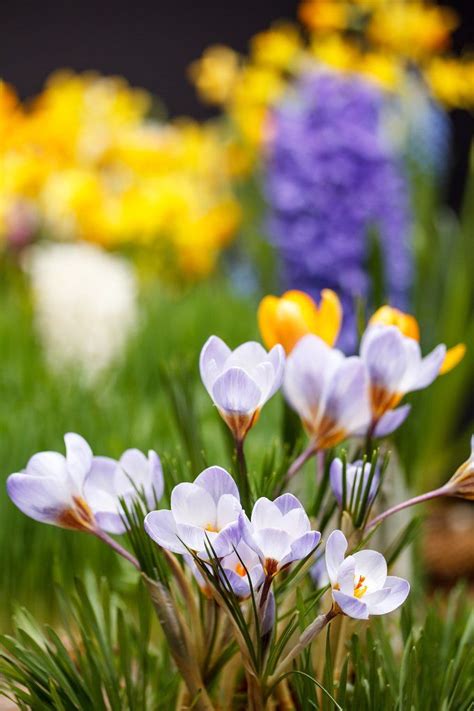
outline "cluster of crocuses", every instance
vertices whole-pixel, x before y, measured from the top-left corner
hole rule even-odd
[[[291,493],[254,499],[245,464],[244,441],[265,403],[282,387],[287,403],[297,412],[310,438],[310,444],[289,467],[285,481],[290,480],[316,451],[330,449],[350,437],[376,438],[390,434],[408,415],[409,406],[398,406],[405,393],[428,386],[440,373],[452,367],[464,355],[461,345],[447,353],[443,344],[423,358],[418,343],[418,325],[411,316],[386,307],[374,316],[361,340],[360,355],[348,357],[327,343],[336,340],[341,317],[339,300],[332,292],[324,292],[319,307],[301,292],[290,292],[281,298],[265,297],[258,314],[264,343],[278,342],[268,352],[257,342],[244,343],[232,351],[219,337],[211,336],[200,353],[200,373],[206,389],[235,439],[237,483],[221,466],[209,466],[192,482],[178,483],[171,492],[170,509],[158,507],[165,487],[160,459],[154,451],[127,450],[118,461],[94,455],[88,443],[76,433],[65,435],[66,455],[48,451],[33,455],[23,472],[10,475],[7,484],[9,496],[20,509],[35,520],[91,533],[101,539],[141,571],[140,562],[110,534],[123,534],[128,528],[126,509],[139,499],[143,503],[145,531],[160,548],[183,590],[189,591],[185,573],[173,554],[180,554],[205,596],[223,606],[223,595],[232,595],[239,607],[251,599],[261,637],[276,634],[277,607],[273,587],[276,578],[284,581],[291,565],[308,562],[321,543],[321,533],[314,529],[302,503]],[[437,496],[451,495],[474,499],[474,448],[470,458],[443,487],[396,505],[369,520],[369,514],[380,487],[380,469],[364,460],[351,463],[335,456],[330,464],[329,479],[338,507],[352,518],[363,497],[367,513],[358,536],[353,536],[356,526],[330,532],[325,543],[325,563],[332,599],[328,612],[318,615],[291,646],[282,661],[265,676],[249,657],[243,664],[259,682],[262,695],[277,684],[297,657],[335,616],[342,614],[359,620],[393,611],[404,602],[411,588],[406,580],[389,575],[383,554],[373,550],[360,550],[360,542],[384,519],[403,508]],[[191,693],[196,691],[196,679],[182,675]],[[242,634],[235,639],[245,658]],[[174,657],[180,671],[180,654]],[[196,708],[213,708],[203,703]]]

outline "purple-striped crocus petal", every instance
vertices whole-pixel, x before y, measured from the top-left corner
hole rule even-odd
[[[253,370],[257,368],[260,364],[268,360],[268,354],[260,343],[253,341],[249,341],[238,346],[229,356],[225,363],[225,367],[238,367],[248,371],[251,375]]]
[[[311,525],[308,517],[303,508],[300,509],[294,509],[287,514],[282,518],[281,527],[284,530],[289,534],[293,541],[311,530]]]
[[[252,511],[251,518],[252,525],[257,529],[268,528],[276,528],[281,526],[283,517],[281,512],[274,502],[265,497],[260,497],[255,503]]]
[[[226,579],[233,591],[236,596],[242,598],[247,598],[251,593],[249,581],[247,576],[242,576],[237,573],[233,570],[227,568],[223,568],[221,575],[225,576]]]
[[[171,494],[171,508],[175,520],[177,524],[190,524],[205,529],[211,530],[216,528],[217,508],[212,496],[203,488],[193,483],[184,482],[175,486]]]
[[[217,506],[220,497],[228,493],[238,500],[240,500],[239,492],[236,483],[230,474],[224,468],[217,466],[211,466],[206,469],[194,480],[194,484],[201,487],[209,493]]]
[[[439,344],[432,352],[422,359],[417,372],[411,384],[410,390],[417,390],[422,389],[430,385],[436,378],[439,374],[439,371],[446,355],[446,346],[443,344]]]
[[[363,601],[339,591],[333,590],[333,598],[344,614],[355,619],[365,620],[369,618],[369,614],[367,606]]]
[[[179,538],[187,549],[200,553],[206,549],[206,544],[213,546],[217,535],[215,531],[208,531],[198,525],[176,522],[177,534]]]
[[[230,494],[225,494],[219,498],[217,509],[217,529],[221,530],[227,525],[231,523],[237,522],[239,516],[242,509],[240,501]]]
[[[81,491],[85,479],[91,467],[93,455],[91,448],[85,439],[81,436],[75,433],[67,433],[64,437],[66,448],[66,458],[69,474],[73,479],[79,491]]]
[[[305,558],[315,550],[321,539],[321,534],[316,531],[308,531],[298,538],[292,541],[290,554],[281,561],[281,565],[285,565]]]
[[[124,533],[125,527],[121,515],[120,497],[128,498],[131,490],[131,484],[118,467],[115,460],[105,457],[93,457],[91,467],[84,483],[84,492],[85,498],[93,513],[97,524],[102,529],[111,533]]]
[[[387,587],[373,592],[367,592],[363,597],[363,601],[367,606],[369,614],[373,614],[372,609],[377,609],[377,606],[385,600],[390,596],[390,591]]]
[[[25,471],[26,474],[41,477],[55,478],[60,482],[67,482],[69,478],[66,459],[62,454],[50,451],[46,451],[35,454],[28,461]]]
[[[99,528],[109,533],[117,535],[123,534],[127,529],[122,516],[118,513],[104,511],[100,511],[94,514],[95,520]]]
[[[355,572],[356,564],[353,556],[347,556],[342,563],[339,569],[338,574],[337,583],[338,589],[345,594],[350,596],[354,596]]]
[[[273,383],[267,396],[267,400],[271,398],[278,390],[282,384],[285,370],[286,356],[283,348],[279,343],[272,348],[268,354],[268,358],[273,367],[274,373]]]
[[[297,497],[290,493],[286,493],[281,495],[274,500],[273,503],[279,510],[283,515],[285,515],[292,510],[299,509],[304,509]]]
[[[408,581],[394,576],[387,576],[384,586],[384,589],[389,589],[389,596],[378,602],[371,602],[369,610],[371,615],[372,614],[376,615],[389,613],[396,609],[404,603],[410,591],[410,585]]]
[[[149,450],[147,458],[140,450],[133,448],[125,451],[120,458],[119,464],[125,473],[129,481],[130,488],[137,492],[144,491],[147,501],[151,506],[154,502],[154,499],[160,499],[163,493],[164,484],[161,463],[159,458],[155,451]]]
[[[243,510],[239,516],[238,522],[241,538],[246,544],[250,548],[258,555],[261,561],[265,560],[263,552],[259,546],[257,541],[254,535],[253,527],[245,512]]]
[[[175,520],[170,510],[159,510],[148,513],[144,521],[144,527],[146,532],[157,544],[166,549],[175,553],[186,553],[188,552],[184,545],[180,542]]]
[[[160,458],[154,450],[148,450],[148,460],[151,490],[150,494],[153,502],[155,498],[158,500],[162,499],[164,488],[164,480],[161,462]],[[151,503],[149,495],[147,493],[147,499],[150,506]]]
[[[221,373],[225,362],[231,353],[230,349],[218,336],[211,336],[204,345],[200,354],[200,372],[202,381],[208,392],[212,396],[212,388],[216,379]]]
[[[217,378],[212,388],[212,398],[219,409],[227,413],[250,414],[254,412],[259,406],[262,394],[261,391],[253,379],[242,369],[237,367],[234,367],[227,370]]]
[[[396,326],[370,326],[364,334],[361,341],[360,354],[368,369],[370,378],[373,383],[383,387],[389,392],[397,392],[407,369],[407,350],[405,343],[406,339]],[[412,342],[417,345],[415,341]]]
[[[66,476],[63,481],[58,477],[39,476],[21,473],[15,473],[8,477],[6,485],[8,495],[13,502],[24,514],[37,521],[58,525],[61,514],[72,505],[72,499]]]
[[[360,428],[370,425],[371,413],[369,397],[369,387],[367,371],[363,362],[358,356],[352,356],[345,360],[338,369],[328,396],[326,406],[326,413],[332,421],[338,424],[339,428],[349,433],[357,432]]]
[[[383,587],[387,576],[387,564],[383,555],[377,551],[371,550],[362,550],[353,554],[356,567],[355,574],[356,578],[361,574],[365,579],[364,583],[368,588],[367,592],[373,592]]]
[[[299,341],[286,360],[283,388],[284,395],[290,405],[304,421],[317,421],[323,405],[328,384],[344,359],[343,353],[331,348],[318,337],[310,334],[305,336]]]
[[[284,531],[273,528],[265,528],[254,532],[253,537],[262,553],[264,560],[273,560],[279,562],[291,556],[291,537]]]
[[[380,438],[385,437],[391,434],[401,426],[409,414],[411,409],[411,405],[407,404],[392,410],[390,410],[383,415],[379,420],[374,430],[373,434],[375,438]]]
[[[212,543],[214,554],[219,558],[229,555],[238,545],[241,539],[241,529],[238,520],[225,526],[219,533],[215,534],[215,537]]]
[[[344,559],[344,556],[348,546],[347,540],[341,530],[334,530],[327,539],[325,553],[326,566],[329,578],[332,585],[336,585],[338,578],[338,571]]]

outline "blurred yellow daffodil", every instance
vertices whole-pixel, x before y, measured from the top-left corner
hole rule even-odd
[[[420,341],[420,331],[418,323],[415,317],[389,305],[384,305],[377,310],[372,316],[369,321],[369,325],[379,324],[396,326],[404,335],[417,341]],[[440,369],[439,373],[444,374],[448,372],[458,365],[464,357],[466,350],[466,346],[462,342],[447,350],[445,357]]]
[[[339,334],[342,318],[342,309],[340,301],[336,293],[328,289],[324,289],[321,293],[321,299],[319,307],[307,293],[297,290],[287,291],[280,297],[269,295],[263,298],[258,309],[258,322],[262,340],[268,349],[279,343],[283,346],[286,352],[290,353],[296,344],[304,335],[312,333],[317,335],[331,346],[335,343]]]

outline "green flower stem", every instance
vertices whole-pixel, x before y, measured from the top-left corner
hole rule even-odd
[[[248,477],[248,473],[244,450],[244,438],[234,438],[238,474],[239,488],[244,509],[248,510],[250,513],[250,507],[251,503],[250,498],[250,489]]]
[[[306,647],[310,645],[331,620],[340,612],[333,606],[327,613],[319,615],[303,632],[300,636],[298,641],[294,647],[280,663],[273,674],[268,680],[268,687],[272,688],[278,683],[280,678],[288,669],[296,658],[303,652]]]
[[[137,570],[141,572],[140,564],[136,558],[127,550],[104,531],[99,528],[95,528],[92,532],[98,538],[105,543],[121,556],[133,565]]]

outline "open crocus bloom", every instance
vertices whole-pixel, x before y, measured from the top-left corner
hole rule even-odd
[[[181,483],[175,486],[171,494],[171,510],[152,511],[145,517],[145,530],[154,541],[164,548],[173,552],[186,554],[189,549],[206,557],[206,542],[211,545],[216,556],[220,558],[231,553],[240,540],[240,536],[238,518],[242,510],[237,486],[227,471],[215,465],[206,469],[195,479],[194,483]]]
[[[360,488],[361,494],[363,496],[369,481],[371,473],[371,467],[370,463],[363,464],[362,460],[357,460],[351,464],[347,463],[346,468],[346,508],[349,509],[351,500],[357,496]],[[343,505],[343,485],[344,467],[341,459],[336,458],[331,462],[330,473],[330,482],[332,490],[340,507]],[[379,476],[377,470],[372,479],[367,499],[368,504],[372,503],[377,491]]]
[[[146,473],[140,470],[139,463],[148,462],[143,454],[135,450],[130,450],[124,454],[119,463],[106,457],[94,457],[89,444],[78,434],[70,433],[65,435],[66,456],[55,452],[42,452],[31,457],[24,472],[12,474],[7,481],[7,491],[12,500],[22,512],[36,520],[67,528],[95,532],[99,529],[113,533],[122,533],[125,528],[121,515],[120,497],[130,500],[138,494],[135,486],[151,498],[154,489],[158,499],[161,495],[163,487],[160,462],[156,453],[150,452]],[[124,469],[125,462],[128,469],[127,476]],[[133,459],[135,467],[130,466]]]
[[[334,345],[338,337],[342,319],[342,307],[336,292],[325,288],[321,293],[321,299],[319,307],[309,295],[302,291],[294,290],[285,292],[280,298],[271,295],[264,297],[259,306],[258,313],[258,322],[263,341],[269,349],[280,342],[288,355],[302,337],[310,333],[317,335],[330,345]]]
[[[338,530],[334,530],[327,539],[325,555],[327,570],[332,589],[333,600],[343,613],[356,619],[368,619],[370,615],[376,615],[388,613],[398,608],[406,599],[410,590],[410,585],[406,580],[392,576],[387,576],[387,565],[384,556],[377,551],[369,550],[359,551],[345,558],[348,544],[344,534]]]
[[[444,345],[439,345],[427,356],[423,358],[417,341],[402,334],[398,327],[390,325],[371,325],[365,332],[361,340],[360,355],[366,365],[370,380],[370,389],[372,416],[372,427],[376,427],[375,436],[383,436],[394,430],[404,421],[409,411],[409,406],[397,407],[404,395],[409,392],[425,388],[435,380],[445,357],[446,349]]]
[[[319,532],[311,530],[311,525],[308,517],[302,505],[294,495],[287,493],[272,501],[264,497],[257,500],[254,506],[250,522],[243,512],[240,517],[242,537],[246,544],[258,554],[266,575],[271,577],[275,575],[283,568],[293,562],[305,558],[315,549],[319,542],[321,536]]]
[[[84,482],[84,493],[87,501],[93,501],[95,519],[100,528],[112,533],[122,533],[125,529],[122,506],[120,502],[121,497],[125,500],[128,506],[136,497],[143,496],[149,508],[153,508],[161,497],[163,493],[164,483],[160,459],[155,451],[150,450],[147,457],[140,451],[136,449],[130,449],[125,451],[118,462],[106,457],[94,457],[92,467]]]
[[[349,436],[357,433],[369,424],[371,419],[368,392],[368,379],[366,369],[361,359],[355,356],[347,357],[340,351],[329,347],[322,339],[313,335],[307,335],[299,341],[287,360],[284,382],[284,394],[291,407],[297,412],[318,450],[334,446]]]
[[[221,561],[222,568],[227,580],[238,597],[245,598],[249,597],[251,593],[250,581],[254,592],[260,587],[264,579],[264,572],[258,554],[242,540],[241,540],[236,547],[235,551],[224,557]]]
[[[420,341],[420,331],[418,323],[415,317],[391,306],[384,305],[375,312],[369,321],[369,326],[376,325],[392,325],[398,328],[402,334],[415,340]],[[466,347],[464,343],[460,343],[455,346],[447,350],[440,367],[439,374],[444,374],[456,367],[463,358],[466,352]]]
[[[261,345],[255,342],[246,342],[233,351],[218,337],[212,335],[203,347],[200,357],[200,371],[202,380],[210,396],[237,440],[242,440],[257,418],[262,407],[275,393],[280,387],[283,377],[285,357],[282,345],[277,345],[267,353]]]

